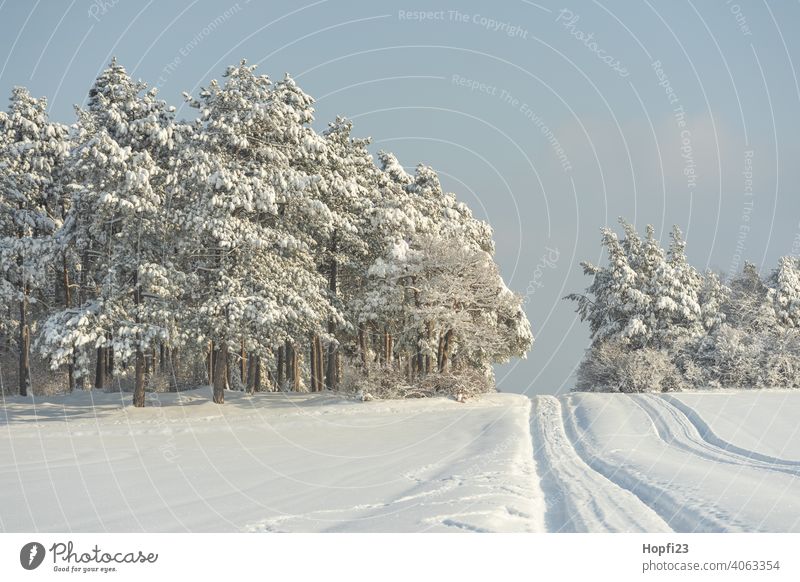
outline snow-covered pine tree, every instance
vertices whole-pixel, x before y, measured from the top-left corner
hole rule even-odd
[[[324,147],[322,142],[299,130],[305,121],[304,104],[288,96],[286,87],[275,91],[267,75],[255,75],[255,68],[243,62],[226,70],[224,86],[214,81],[201,91],[199,99],[186,98],[201,112],[190,147],[183,152],[181,194],[183,245],[196,284],[188,324],[191,335],[211,343],[211,375],[215,402],[224,402],[229,353],[241,347],[257,356],[265,356],[284,343],[294,362],[291,370],[294,389],[300,387],[296,346],[323,328],[323,322],[339,315],[329,301],[324,277],[317,270],[307,231],[297,225],[315,215],[328,216],[328,209],[320,202],[308,198],[309,185],[315,178],[291,166],[292,157],[301,155],[298,149]]]
[[[525,357],[533,342],[530,325],[523,311],[521,298],[507,288],[490,253],[453,238],[427,235],[415,240],[415,248],[407,252],[408,272],[415,274],[418,305],[416,319],[428,324],[431,334],[433,356],[429,371],[445,372],[450,370],[453,359],[457,357],[461,365],[467,365],[487,375],[491,375],[491,364],[506,362],[512,357]]]
[[[159,240],[152,243],[161,246],[163,256],[157,261],[166,277],[176,282],[181,278],[179,273],[172,273],[180,268],[172,260],[174,253],[174,239],[170,225],[171,188],[174,183],[176,152],[182,142],[186,126],[175,122],[174,115],[176,109],[157,97],[157,90],[140,81],[134,81],[115,58],[97,79],[89,92],[87,112],[78,111],[79,117],[88,116],[84,125],[104,129],[121,147],[128,147],[134,152],[147,152],[160,171],[151,176],[151,182],[154,189],[163,194],[164,227],[157,235]],[[175,304],[165,297],[161,297],[163,321],[169,329],[161,346],[161,353],[179,345],[181,340],[177,333]],[[97,349],[97,358],[95,386],[104,386],[113,374],[113,338],[109,338],[109,346]],[[147,352],[145,366],[148,371],[154,367],[154,356]],[[169,294],[174,300],[179,290],[174,287]],[[151,301],[151,308],[155,308],[157,303]]]
[[[778,265],[767,281],[767,301],[772,310],[777,326],[783,329],[795,329],[800,328],[800,263],[797,258],[785,256],[779,259]]]
[[[68,131],[65,126],[48,121],[46,100],[33,98],[26,88],[17,87],[13,90],[7,113],[0,113],[0,297],[5,305],[17,305],[17,313],[5,321],[0,332],[8,333],[14,323],[17,330],[17,347],[19,355],[18,378],[19,393],[26,396],[31,385],[30,354],[31,335],[30,306],[37,303],[41,293],[45,291],[48,275],[52,270],[51,235],[61,223],[64,191],[59,181],[61,167],[69,151]]]
[[[591,276],[593,279],[585,294],[571,294],[566,297],[578,303],[577,311],[582,321],[587,320],[590,325],[590,332],[594,345],[612,339],[618,339],[633,346],[645,345],[650,338],[650,331],[646,324],[647,314],[652,298],[641,290],[640,276],[630,263],[630,258],[634,258],[634,265],[640,270],[641,252],[628,254],[625,247],[641,249],[641,241],[629,240],[623,245],[614,231],[609,228],[603,228],[601,242],[606,251],[608,267],[597,266],[587,261],[581,263],[585,275]]]
[[[323,385],[329,389],[336,389],[339,381],[340,357],[341,347],[353,338],[358,347],[349,353],[359,352],[363,365],[365,361],[364,329],[356,324],[352,313],[345,313],[348,305],[357,294],[363,282],[368,265],[370,234],[369,218],[376,203],[379,190],[379,173],[367,149],[369,138],[352,138],[352,122],[339,116],[324,132],[325,149],[312,159],[314,164],[307,171],[314,170],[320,178],[313,183],[312,193],[330,211],[329,228],[319,229],[317,239],[321,252],[317,253],[318,267],[327,277],[331,299],[345,316],[348,325],[338,327],[330,320],[328,330],[329,335],[327,349],[323,355],[313,347],[316,338],[312,337],[312,370],[317,371],[312,377],[312,388],[321,389]],[[352,332],[358,328],[358,336],[354,338]]]
[[[603,229],[602,241],[607,257],[607,266],[601,267],[582,262],[584,273],[594,278],[585,294],[571,294],[566,298],[577,302],[580,319],[589,321],[592,342],[579,371],[579,389],[639,391],[650,381],[657,385],[645,389],[675,390],[686,382],[703,381],[696,365],[710,353],[706,335],[724,326],[726,315],[725,307],[729,291],[712,272],[701,276],[688,262],[685,252],[685,243],[679,228],[673,227],[669,248],[665,252],[657,240],[652,226],[647,226],[646,235],[642,240],[632,225],[620,219],[626,237],[621,242],[611,229]],[[593,386],[605,378],[610,382],[607,386]],[[647,368],[658,369],[658,374],[645,373]],[[609,370],[618,369],[619,373],[610,374]],[[679,362],[679,370],[671,360]]]
[[[145,371],[153,366],[151,354],[156,347],[176,341],[175,312],[183,281],[182,273],[170,256],[174,220],[165,205],[173,178],[170,155],[176,144],[174,111],[143,83],[133,82],[121,66],[114,62],[101,74],[90,92],[88,110],[79,112],[79,130],[72,158],[73,201],[63,228],[55,235],[65,257],[72,257],[79,282],[77,305],[52,314],[40,337],[40,348],[54,367],[76,360],[78,376],[88,376],[90,357],[87,348],[96,348],[95,386],[104,387],[114,369],[134,368],[134,406],[145,406]]]
[[[394,345],[395,355],[386,347],[383,359],[390,362],[397,356],[409,375],[423,377],[429,373],[447,371],[456,357],[462,365],[489,373],[491,364],[504,360],[511,354],[523,356],[533,342],[529,324],[521,308],[521,300],[507,289],[492,258],[493,243],[489,226],[474,218],[468,208],[442,189],[436,172],[428,166],[419,165],[413,177],[406,174],[393,155],[382,152],[380,158],[393,194],[381,199],[376,207],[373,224],[378,235],[374,240],[383,248],[368,271],[369,276],[361,306],[367,318],[382,323],[389,345]]]
[[[97,289],[77,306],[56,313],[49,318],[43,330],[39,349],[50,358],[53,368],[66,363],[78,352],[77,369],[82,376],[88,375],[89,354],[81,347],[113,348],[114,365],[122,369],[135,364],[134,406],[144,406],[144,358],[146,353],[166,337],[166,331],[157,309],[149,310],[150,304],[160,300],[155,288],[168,288],[175,284],[159,266],[160,249],[157,245],[159,229],[163,228],[160,209],[164,196],[153,189],[149,179],[159,171],[147,153],[134,153],[122,147],[101,128],[78,148],[75,161],[75,177],[83,186],[74,195],[72,208],[60,236],[65,245],[73,246],[80,256],[92,258],[81,263],[81,285]]]
[[[685,254],[685,242],[678,226],[672,228],[670,247],[665,252],[656,238],[653,227],[648,225],[645,238],[641,239],[630,224],[620,219],[626,236],[621,242],[610,228],[602,230],[602,243],[606,250],[608,267],[597,267],[588,262],[582,263],[585,274],[594,276],[586,295],[573,293],[566,298],[578,302],[578,312],[582,320],[589,320],[592,337],[595,342],[619,339],[634,349],[643,347],[667,349],[687,339],[700,337],[719,319],[721,298],[725,291],[715,276],[704,277],[689,264]]]
[[[680,229],[674,225],[670,237],[670,243],[665,260],[659,260],[657,268],[652,272],[652,277],[649,287],[651,291],[653,312],[651,318],[654,336],[652,345],[658,348],[669,348],[681,342],[698,338],[706,332],[703,323],[703,311],[700,301],[704,282],[701,274],[689,264],[685,252],[685,244]],[[648,247],[658,247],[652,231],[652,227],[648,227]],[[713,318],[713,314],[709,313],[705,316]]]

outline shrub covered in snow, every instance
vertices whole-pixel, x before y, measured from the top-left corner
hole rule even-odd
[[[346,392],[364,400],[379,399],[397,399],[445,396],[464,401],[480,394],[495,391],[494,379],[484,372],[471,367],[439,373],[430,373],[412,382],[406,373],[393,366],[379,366],[370,369],[369,374],[346,373],[342,389]]]
[[[643,392],[666,392],[682,390],[684,384],[682,374],[665,351],[651,348],[630,349],[626,344],[614,340],[600,343],[590,348],[578,368],[576,389],[581,391],[634,393]]]

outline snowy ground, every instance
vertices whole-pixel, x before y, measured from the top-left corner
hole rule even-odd
[[[42,400],[7,398],[0,408],[0,529],[6,531],[540,531],[800,531],[800,392],[772,391],[646,395],[575,394],[561,397],[497,394],[464,404],[442,399],[395,402],[352,402],[325,395],[229,394],[222,408],[210,403],[205,389],[186,393],[160,395],[144,410],[123,406],[119,395],[88,392]]]
[[[566,531],[658,531],[705,532],[736,531],[800,532],[800,461],[796,460],[800,435],[797,420],[800,392],[746,392],[667,395],[646,395],[574,394],[559,399],[544,397],[536,399],[534,425],[548,426],[561,436],[544,442],[561,442],[560,451],[550,455],[545,447],[536,447],[540,463],[540,473],[551,465],[554,479],[543,481],[548,504],[548,529]],[[575,508],[575,499],[587,500]]]
[[[119,395],[89,393],[35,402],[19,398],[8,399],[0,413],[0,435],[0,529],[7,531],[398,531],[538,531],[543,528],[544,502],[535,472],[531,444],[527,436],[530,401],[523,396],[493,395],[465,405],[444,399],[357,403],[322,395],[259,394],[251,398],[239,393],[227,393],[224,407],[211,403],[206,389],[180,394],[161,395],[144,410],[121,406]]]

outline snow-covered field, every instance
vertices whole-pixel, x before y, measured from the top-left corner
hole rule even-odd
[[[575,394],[561,397],[496,394],[463,404],[443,399],[360,403],[325,395],[227,394],[225,406],[210,404],[206,389],[154,396],[144,410],[124,406],[119,395],[94,392],[40,400],[6,398],[0,411],[0,530],[10,531],[562,531],[800,531],[800,392],[768,391],[650,395]]]
[[[537,531],[543,528],[544,501],[536,476],[528,430],[530,401],[523,396],[493,395],[467,404],[441,399],[431,400],[353,402],[323,395],[258,394],[251,398],[236,392],[227,393],[224,407],[209,402],[209,389],[177,394],[162,394],[144,410],[121,406],[119,394],[87,393],[35,402],[17,397],[5,400],[0,417],[0,469],[0,529],[7,531],[409,531]]]

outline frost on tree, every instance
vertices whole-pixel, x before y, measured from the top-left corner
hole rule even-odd
[[[8,337],[15,334],[14,340],[18,353],[18,386],[20,395],[26,395],[31,386],[30,353],[31,339],[31,310],[40,311],[39,303],[53,290],[48,288],[48,259],[51,255],[51,236],[62,223],[64,207],[67,203],[60,179],[61,167],[68,152],[68,135],[66,127],[49,121],[46,110],[46,100],[33,98],[26,89],[18,87],[13,90],[7,113],[0,113],[0,293],[5,313],[0,314],[0,334]]]
[[[435,170],[421,163],[409,174],[392,154],[380,151],[375,162],[367,138],[354,137],[352,122],[339,116],[321,132],[314,130],[314,102],[288,74],[276,82],[243,61],[227,68],[223,80],[184,97],[198,115],[189,121],[175,120],[175,109],[113,60],[90,88],[87,105],[70,129],[47,121],[44,101],[31,98],[24,89],[15,89],[8,113],[0,114],[0,205],[0,295],[4,304],[0,325],[3,342],[19,349],[21,393],[30,388],[28,355],[31,332],[35,329],[37,351],[56,370],[66,370],[67,388],[133,388],[133,404],[141,406],[157,378],[172,374],[167,385],[179,389],[178,367],[212,386],[213,401],[223,403],[225,390],[352,390],[360,380],[412,387],[395,394],[463,394],[492,389],[491,364],[524,356],[534,340],[519,296],[508,289],[493,258],[492,229],[442,186]]]
[[[122,371],[133,368],[135,376],[134,405],[144,406],[145,359],[158,344],[175,341],[174,311],[184,277],[169,255],[172,215],[167,205],[168,191],[173,181],[168,159],[176,144],[172,110],[142,83],[133,83],[122,67],[114,62],[103,72],[90,92],[88,110],[79,112],[79,127],[70,161],[72,202],[64,224],[56,236],[56,242],[70,259],[79,284],[75,305],[55,313],[45,322],[40,345],[54,366],[74,362],[78,376],[84,378],[89,375],[90,350],[96,350],[95,386],[105,387],[115,369]]]
[[[639,391],[663,391],[679,389],[686,384],[687,376],[695,373],[696,363],[691,356],[707,333],[719,327],[724,319],[723,305],[728,291],[713,273],[701,274],[688,263],[683,237],[677,226],[671,231],[669,248],[664,250],[656,239],[653,227],[648,225],[645,236],[641,237],[632,225],[620,219],[624,234],[622,240],[609,228],[603,228],[601,242],[606,252],[607,266],[597,266],[587,262],[582,263],[584,273],[594,278],[584,294],[571,294],[566,297],[577,303],[577,311],[581,319],[589,322],[592,344],[578,370],[578,388],[584,390]]]
[[[411,375],[419,377],[435,372],[442,373],[457,365],[469,366],[491,375],[491,364],[504,361],[513,356],[524,356],[534,340],[519,297],[507,289],[492,258],[493,248],[490,226],[474,218],[465,204],[457,202],[453,194],[443,192],[435,170],[420,164],[412,177],[402,169],[393,155],[382,152],[380,158],[389,184],[373,219],[379,247],[383,247],[370,267],[364,295],[356,302],[361,324],[381,324],[386,339],[379,360],[388,363],[398,354]]]
[[[309,121],[308,102],[288,78],[275,87],[266,75],[256,75],[255,68],[244,63],[228,69],[224,86],[214,82],[195,99],[186,97],[201,113],[184,156],[180,190],[181,230],[196,246],[186,249],[189,270],[198,283],[186,325],[194,336],[209,339],[209,358],[215,402],[222,402],[227,384],[230,353],[240,348],[256,357],[266,357],[278,349],[299,361],[298,348],[309,336],[322,333],[328,321],[341,319],[327,292],[325,279],[317,268],[314,227],[329,224],[330,209],[313,194],[312,184],[319,178],[295,166],[294,160],[310,157],[325,147],[323,140],[303,126]],[[300,388],[299,370],[295,364],[290,371],[293,389]]]
[[[800,387],[800,281],[797,258],[783,257],[768,277],[762,278],[754,264],[746,262],[741,273],[730,274],[727,286],[716,273],[708,272],[702,275],[689,265],[685,253],[685,244],[677,227],[673,229],[669,247],[665,252],[658,243],[650,226],[643,240],[632,226],[622,221],[625,237],[621,241],[612,230],[604,229],[602,241],[607,253],[607,266],[599,267],[584,262],[584,272],[594,278],[585,294],[573,294],[567,297],[577,302],[579,316],[590,323],[592,343],[578,369],[577,389],[593,391],[667,391],[685,388],[721,388]]]

